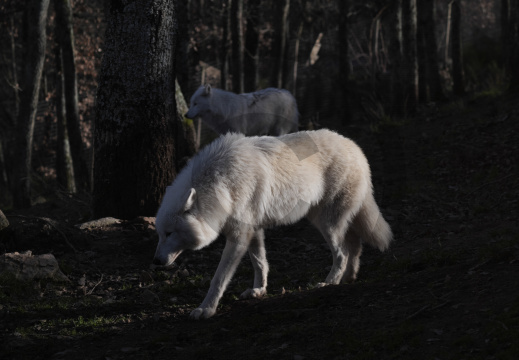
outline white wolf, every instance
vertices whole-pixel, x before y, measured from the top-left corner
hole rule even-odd
[[[209,85],[199,87],[190,100],[190,107],[185,117],[193,119],[199,116],[210,128],[220,134],[224,134],[228,132],[238,132],[248,136],[259,135],[272,135],[277,136],[297,131],[299,115],[295,98],[286,90],[270,88],[251,93],[237,94],[218,89],[212,89]]]
[[[159,239],[153,263],[170,266],[184,249],[198,250],[210,244],[222,232],[227,238],[221,260],[204,301],[190,314],[194,319],[207,318],[215,314],[218,303],[243,255],[248,250],[254,269],[254,285],[242,294],[242,298],[262,296],[266,293],[268,266],[264,244],[263,228],[293,223],[305,216],[319,229],[332,251],[333,265],[323,285],[356,280],[362,247],[361,239],[382,251],[386,249],[392,239],[391,229],[382,216],[374,199],[369,165],[361,149],[352,141],[328,130],[292,133],[279,137],[245,137],[240,134],[228,134],[219,138],[200,151],[188,164],[167,189],[156,217],[156,228]]]

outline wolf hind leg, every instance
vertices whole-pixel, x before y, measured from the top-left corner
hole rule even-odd
[[[337,228],[332,228],[321,232],[326,241],[329,246],[332,253],[333,261],[332,267],[324,283],[318,283],[316,287],[321,287],[326,285],[333,284],[335,285],[340,283],[344,272],[346,268],[347,260],[347,255],[344,251],[342,244],[344,239],[343,231],[339,232]]]
[[[362,251],[362,240],[355,232],[351,227],[345,235],[345,239],[343,243],[343,248],[346,255],[347,253],[347,262],[345,271],[342,277],[341,282],[345,283],[352,282],[356,280],[360,264],[360,258]]]
[[[253,288],[245,290],[240,296],[242,299],[253,298],[260,298],[267,294],[267,281],[269,266],[266,257],[266,252],[264,244],[264,229],[260,229],[255,232],[248,250],[254,271],[254,281]]]

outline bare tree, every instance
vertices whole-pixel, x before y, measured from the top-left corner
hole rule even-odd
[[[425,17],[422,24],[424,31],[425,57],[426,59],[426,75],[428,92],[429,96],[428,100],[437,101],[444,98],[441,82],[438,55],[438,48],[436,36],[436,9],[434,0],[419,0],[421,4],[420,11],[421,9]]]
[[[279,88],[283,88],[283,74],[285,54],[287,45],[288,18],[290,7],[290,0],[281,0],[275,2],[274,19],[274,36],[271,53],[274,62],[273,71],[273,76],[272,81],[273,85]]]
[[[220,87],[225,90],[229,90],[227,85],[227,81],[229,65],[229,35],[231,27],[230,20],[231,13],[230,13],[232,5],[233,0],[223,0],[223,6],[222,25],[223,31],[221,49],[220,56],[221,68]]]
[[[403,35],[404,72],[404,95],[405,113],[415,113],[418,97],[418,70],[417,47],[417,13],[416,0],[402,0]]]
[[[404,103],[402,75],[403,51],[402,14],[402,0],[393,0],[391,4],[388,20],[391,36],[389,48],[389,55],[391,63],[390,71],[391,73],[391,113],[398,116],[403,115]]]
[[[349,121],[348,86],[349,73],[348,46],[349,48],[348,39],[348,16],[350,1],[338,0],[339,14],[340,18],[338,39],[339,43],[339,58],[341,79],[340,80],[340,86],[342,102],[344,109],[342,109],[343,122]]]
[[[244,54],[243,9],[243,0],[233,0],[231,8],[231,21],[230,19],[231,27],[232,49],[232,65],[233,87],[233,91],[236,93],[244,93],[244,74],[243,70]]]
[[[95,217],[112,216],[126,219],[141,215],[155,215],[164,191],[176,174],[175,132],[177,117],[175,99],[174,51],[177,39],[175,1],[165,0],[151,0],[126,3],[110,2],[109,7],[104,52],[96,100],[94,181],[93,208]]]
[[[62,67],[62,55],[61,46],[58,44],[55,49],[56,73],[56,97],[55,101],[57,122],[56,170],[57,181],[68,193],[76,193],[77,189],[76,188],[72,156],[71,152],[67,127],[67,123],[65,103],[65,82]]]
[[[26,57],[24,65],[24,71],[22,92],[17,124],[17,134],[18,160],[15,164],[14,175],[13,203],[15,207],[27,207],[31,205],[31,163],[34,127],[37,108],[39,90],[44,61],[46,45],[46,31],[47,13],[50,0],[28,1],[27,16],[27,46]]]
[[[454,95],[463,95],[465,92],[464,80],[463,61],[462,43],[461,22],[461,4],[459,0],[454,0],[450,3],[452,7],[451,28],[452,63],[453,91]]]
[[[56,15],[56,24],[58,28],[58,39],[61,49],[63,68],[66,117],[67,132],[70,139],[70,147],[73,161],[76,183],[79,189],[84,190],[90,190],[90,178],[83,143],[80,121],[78,103],[78,90],[75,60],[74,39],[72,21],[72,10],[70,0],[54,0]]]
[[[519,92],[519,67],[516,65],[519,64],[519,0],[510,0],[510,20],[508,28],[509,35],[508,36],[508,60],[510,76],[510,86],[509,90],[513,92]]]
[[[258,52],[259,44],[259,33],[258,29],[260,18],[260,0],[249,0],[247,10],[247,24],[245,36],[244,68],[244,92],[252,92],[257,90],[258,78],[258,66],[259,56]]]
[[[508,57],[509,53],[508,51],[509,37],[510,29],[509,31],[510,18],[510,14],[511,0],[501,0],[501,31],[502,53],[501,55],[502,59],[502,63],[508,70]]]

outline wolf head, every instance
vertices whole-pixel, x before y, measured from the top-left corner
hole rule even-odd
[[[188,111],[185,115],[186,118],[193,119],[199,116],[203,117],[206,113],[210,111],[210,98],[212,90],[210,85],[206,85],[198,88],[196,92],[192,96],[190,100],[190,107]]]
[[[156,217],[156,230],[159,236],[159,241],[156,250],[153,262],[156,265],[162,265],[167,266],[171,265],[184,249],[197,250],[210,244],[219,235],[201,218],[197,205],[197,194],[195,189],[191,188],[187,193],[180,197],[174,187],[170,186],[167,190]]]

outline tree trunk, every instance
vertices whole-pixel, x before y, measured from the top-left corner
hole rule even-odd
[[[68,193],[76,193],[77,189],[76,190],[73,164],[67,128],[67,121],[65,104],[64,83],[65,82],[62,67],[62,53],[61,48],[58,44],[55,51],[56,71],[56,99],[55,99],[57,123],[57,137],[56,160],[56,175],[58,184],[62,186]]]
[[[65,103],[67,122],[66,120],[68,134],[70,138],[70,145],[73,161],[76,184],[80,190],[88,191],[90,188],[90,178],[83,144],[78,105],[78,98],[77,79],[74,52],[74,41],[72,21],[72,12],[70,0],[54,0],[56,15],[56,23],[58,27],[59,37],[59,41],[62,52],[64,81]]]
[[[178,43],[176,51],[176,78],[182,91],[187,93],[189,92],[190,58],[188,53],[189,49],[189,10],[188,6],[189,2],[186,0],[181,1],[177,1],[178,37]]]
[[[502,63],[507,70],[509,69],[508,57],[509,55],[509,36],[510,12],[511,0],[501,0],[501,31],[502,53],[501,55],[502,59]]]
[[[283,86],[283,73],[287,39],[288,21],[288,17],[290,6],[290,0],[276,1],[276,9],[274,15],[274,36],[271,53],[273,58],[274,65],[273,70],[273,79],[272,81],[275,87],[282,88]]]
[[[339,22],[339,31],[338,38],[339,44],[340,82],[340,94],[342,107],[341,114],[343,123],[349,121],[350,114],[349,109],[349,96],[348,92],[349,74],[350,68],[348,56],[348,16],[350,1],[338,0],[340,21]]]
[[[403,75],[402,63],[403,65],[403,44],[402,21],[402,0],[393,0],[388,20],[391,31],[391,37],[388,51],[391,64],[390,70],[391,74],[391,92],[390,96],[391,108],[391,114],[397,116],[402,116],[404,113],[404,103],[402,73]]]
[[[228,90],[227,81],[229,65],[229,39],[228,39],[231,27],[230,23],[231,9],[233,0],[224,0],[224,6],[222,20],[223,35],[222,36],[221,61],[221,70],[220,87],[225,90]]]
[[[26,59],[25,60],[24,82],[17,125],[17,132],[18,160],[16,164],[14,179],[13,201],[14,207],[29,207],[31,204],[30,200],[31,196],[31,164],[32,150],[34,126],[37,108],[39,90],[44,61],[46,45],[46,31],[47,13],[49,4],[49,0],[33,0],[28,3],[28,26]]]
[[[418,96],[418,69],[417,46],[417,15],[416,0],[402,0],[402,7],[403,29],[404,70],[404,94],[405,114],[415,114]]]
[[[519,92],[519,23],[519,0],[511,0],[510,7],[509,39],[508,50],[509,56],[510,86],[509,90],[515,93]]]
[[[11,58],[12,73],[12,77],[14,96],[14,103],[15,107],[14,116],[15,120],[18,117],[20,101],[19,92],[19,88],[17,70],[16,52],[15,31],[16,31],[14,23],[14,16],[10,16],[10,27],[11,25],[10,34]]]
[[[444,96],[441,84],[440,71],[438,57],[438,49],[436,37],[436,21],[435,0],[419,0],[422,4],[422,8],[425,14],[424,23],[425,47],[427,81],[428,91],[430,96],[429,100],[436,101],[444,99]]]
[[[231,10],[231,26],[232,48],[233,91],[236,93],[244,93],[244,74],[243,70],[244,54],[243,25],[243,0],[233,0]]]
[[[453,87],[453,91],[454,95],[460,96],[465,93],[464,85],[463,62],[462,44],[461,23],[461,5],[458,0],[454,0],[452,3],[452,17],[451,32],[452,42],[451,40],[452,48],[452,65]]]
[[[425,103],[430,101],[429,84],[428,74],[427,69],[427,53],[425,37],[426,26],[425,24],[427,20],[425,17],[429,15],[425,13],[424,5],[424,1],[428,0],[417,0],[417,12],[418,16],[417,31],[417,47],[418,69],[419,78],[418,85],[419,103]]]
[[[156,212],[165,189],[171,182],[176,174],[175,167],[175,124],[176,120],[174,54],[177,39],[175,1],[165,0],[110,2],[104,50],[96,101],[94,182],[93,207],[95,217],[111,216],[128,219],[141,215],[153,216]]]
[[[252,92],[257,90],[258,82],[258,65],[259,59],[258,55],[259,43],[259,34],[258,29],[260,18],[260,0],[248,0],[247,25],[245,37],[244,68],[244,92]]]

